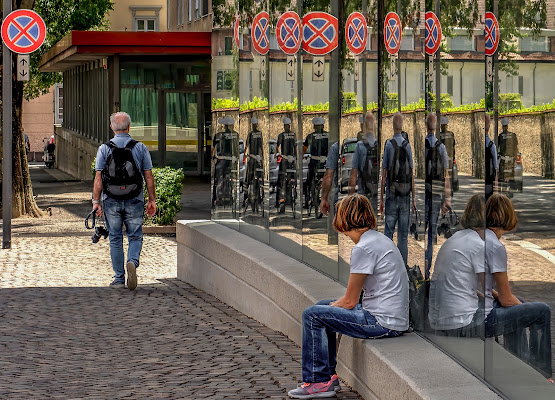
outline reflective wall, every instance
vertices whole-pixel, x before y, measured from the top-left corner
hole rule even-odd
[[[345,285],[349,281],[352,241],[332,228],[336,202],[355,191],[368,197],[378,218],[377,230],[394,240],[405,260],[411,287],[411,323],[416,332],[434,343],[508,399],[528,398],[533,387],[534,399],[553,398],[555,388],[547,380],[552,363],[550,306],[555,306],[553,207],[553,111],[555,107],[554,10],[544,1],[521,0],[517,10],[511,0],[472,0],[457,2],[428,0],[376,1],[235,1],[215,6],[212,58],[212,134],[213,219],[288,254]]]

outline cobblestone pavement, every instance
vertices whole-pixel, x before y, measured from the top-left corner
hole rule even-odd
[[[107,288],[111,278],[108,241],[102,240],[93,246],[87,232],[84,236],[80,212],[88,208],[89,192],[78,191],[64,195],[50,194],[62,211],[59,218],[15,219],[12,249],[0,251],[0,376],[0,399],[246,399],[285,399],[287,390],[294,388],[301,377],[301,350],[286,337],[249,318],[211,296],[176,279],[176,243],[173,237],[145,236],[141,266],[138,270],[139,286],[135,291]],[[344,386],[339,399],[359,399],[358,395]]]

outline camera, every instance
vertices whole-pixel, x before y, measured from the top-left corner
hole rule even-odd
[[[85,225],[86,229],[95,229],[94,233],[91,238],[93,244],[98,243],[102,236],[105,240],[109,235],[109,231],[103,226],[96,226],[96,210],[92,210],[88,215],[85,220]],[[89,225],[89,221],[92,217],[92,225]]]
[[[101,226],[98,227],[95,227],[95,231],[91,238],[93,244],[94,243],[98,243],[98,242],[102,236],[105,240],[108,237],[109,233],[105,227]]]
[[[443,222],[443,223],[439,225],[437,229],[437,233],[438,235],[442,235],[447,239],[451,237],[452,235],[451,231],[450,227],[451,228],[449,224],[445,222]]]
[[[415,210],[415,211],[411,216],[410,234],[414,236],[415,240],[419,239],[418,227],[422,226],[422,221],[419,214],[418,210]]]

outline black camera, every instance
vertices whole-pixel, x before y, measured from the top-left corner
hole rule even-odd
[[[438,235],[443,235],[447,240],[454,234],[451,232],[451,228],[456,226],[460,223],[460,219],[456,213],[453,209],[449,207],[448,213],[442,216],[442,223],[438,225],[437,232]]]
[[[93,244],[94,243],[98,243],[98,242],[102,236],[105,240],[108,237],[109,233],[105,227],[101,226],[98,227],[95,227],[95,231],[91,238]]]
[[[94,229],[95,231],[91,238],[93,244],[98,242],[102,237],[105,239],[109,236],[109,231],[103,226],[96,226],[96,210],[92,210],[88,215],[85,220],[85,225],[86,229]],[[92,217],[92,225],[89,225],[89,221]]]
[[[411,216],[410,234],[414,236],[415,240],[419,239],[418,227],[422,226],[422,221],[419,214],[418,210],[415,210],[415,211]]]

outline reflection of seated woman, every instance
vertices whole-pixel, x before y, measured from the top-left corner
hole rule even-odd
[[[503,235],[516,228],[517,218],[511,202],[506,195],[494,194],[488,200],[486,204],[486,267],[489,273],[493,274],[497,291],[493,290],[493,295],[495,299],[493,310],[487,315],[485,327],[487,337],[503,335],[504,347],[539,371],[552,382],[550,311],[549,306],[542,302],[533,302],[523,303],[511,293],[507,271],[507,252],[500,239]],[[527,327],[529,331],[529,343],[526,334]]]
[[[345,198],[338,203],[333,228],[349,237],[355,244],[351,254],[351,272],[345,296],[336,301],[328,300],[322,301],[304,310],[302,318],[303,328],[302,361],[303,384],[288,393],[290,397],[303,399],[329,397],[335,396],[335,390],[339,385],[336,373],[336,332],[357,338],[386,338],[400,336],[408,327],[409,322],[408,295],[408,278],[404,263],[399,251],[392,241],[379,232],[373,230],[376,224],[376,218],[368,199],[362,195],[354,194]],[[362,304],[357,303],[363,289]]]
[[[511,202],[506,196],[493,195],[485,205],[483,196],[475,195],[469,200],[460,224],[466,229],[458,232],[445,242],[438,253],[431,282],[429,310],[430,327],[450,336],[479,336],[485,327],[485,337],[502,336],[507,349],[537,369],[549,379],[551,375],[550,310],[545,303],[522,303],[511,293],[507,273],[507,257],[506,250],[499,240],[503,234],[515,228],[517,221]],[[530,344],[527,343],[525,328],[530,328]],[[498,291],[493,290],[494,280]],[[484,261],[484,236],[485,238],[485,257]]]

